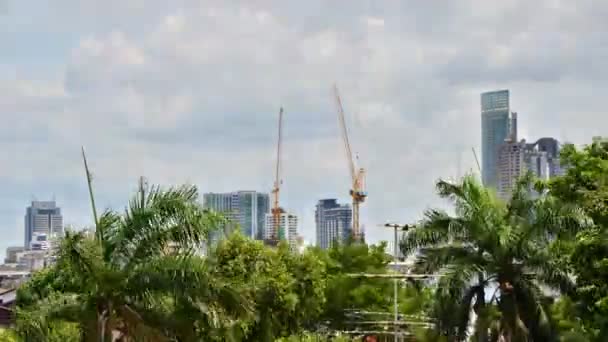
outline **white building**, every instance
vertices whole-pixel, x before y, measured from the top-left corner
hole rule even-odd
[[[49,250],[51,246],[51,242],[49,239],[47,234],[43,233],[34,233],[31,241],[30,242],[29,249],[33,251],[42,250]]]
[[[298,219],[296,215],[285,212],[280,214],[278,227],[279,229],[277,238],[280,240],[284,240],[288,241],[290,248],[295,251],[298,249],[298,235],[297,231],[298,223]],[[272,233],[274,229],[275,225],[275,217],[271,214],[266,214],[265,219],[264,239],[267,240],[272,238]]]

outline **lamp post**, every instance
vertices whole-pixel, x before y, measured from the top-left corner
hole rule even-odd
[[[414,226],[408,224],[402,225],[394,223],[387,223],[383,226],[385,227],[394,229],[394,263],[396,267],[399,248],[398,250],[398,231],[407,231]],[[394,335],[394,341],[398,341],[398,314],[399,316],[398,309],[398,279],[395,278],[394,281]]]

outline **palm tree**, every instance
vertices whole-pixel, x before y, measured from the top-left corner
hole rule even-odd
[[[492,191],[484,187],[472,176],[466,176],[458,184],[440,180],[436,186],[440,197],[447,199],[454,205],[454,216],[445,211],[433,209],[426,211],[424,218],[401,242],[401,248],[406,255],[419,250],[417,271],[428,273],[441,273],[438,292],[440,323],[444,334],[451,335],[453,340],[465,340],[469,334],[471,310],[480,318],[476,320],[475,335],[478,341],[486,341],[490,339],[489,331],[499,331],[496,335],[507,341],[550,340],[549,320],[542,287],[569,292],[574,285],[559,257],[553,251],[560,238],[578,231],[589,224],[589,220],[578,208],[560,203],[550,196],[529,196],[533,181],[531,175],[527,175],[518,182],[508,203],[498,200]],[[486,290],[494,290],[487,303]],[[494,309],[499,309],[496,315],[490,314]],[[497,322],[486,318],[499,317]]]
[[[82,233],[67,233],[56,253],[56,264],[37,274],[19,291],[18,298],[20,334],[28,341],[44,341],[55,321],[77,323],[83,341],[109,341],[116,338],[126,341],[167,341],[175,339],[182,341],[198,341],[203,333],[209,340],[220,339],[244,315],[249,313],[249,301],[233,286],[211,277],[204,260],[197,252],[209,232],[220,226],[223,220],[220,216],[202,209],[197,202],[197,189],[191,185],[163,190],[159,187],[141,188],[122,215],[108,210],[97,220],[95,237],[88,237]]]

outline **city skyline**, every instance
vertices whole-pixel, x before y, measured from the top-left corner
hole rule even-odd
[[[600,95],[608,83],[604,58],[607,24],[602,18],[608,4],[583,2],[576,6],[540,1],[420,3],[373,3],[356,0],[341,8],[327,0],[298,3],[271,1],[198,2],[186,0],[177,4],[151,0],[144,3],[109,0],[103,3],[60,0],[52,4],[10,0],[0,7],[4,31],[0,38],[4,53],[0,58],[0,112],[10,124],[1,126],[2,192],[0,211],[3,239],[0,252],[10,245],[23,245],[23,210],[33,195],[49,198],[56,192],[67,225],[90,227],[93,223],[80,152],[81,144],[87,149],[98,208],[122,209],[137,188],[137,177],[144,175],[152,184],[171,185],[192,182],[203,193],[250,189],[268,193],[272,189],[277,110],[285,107],[282,204],[298,216],[301,232],[309,243],[314,241],[314,206],[319,198],[335,198],[347,203],[350,184],[330,89],[335,81],[340,88],[354,151],[367,172],[368,199],[360,210],[368,241],[389,240],[391,234],[375,227],[387,221],[412,222],[428,207],[446,207],[434,192],[434,181],[477,169],[470,147],[481,153],[479,94],[497,89],[510,89],[511,107],[519,113],[519,135],[535,142],[539,137],[554,137],[562,142],[589,143],[589,136],[607,136],[608,120]]]

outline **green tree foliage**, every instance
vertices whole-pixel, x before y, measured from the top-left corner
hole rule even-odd
[[[209,260],[214,278],[221,279],[243,289],[248,297],[252,298],[254,303],[254,315],[246,320],[242,320],[239,338],[245,341],[272,341],[278,338],[300,333],[315,326],[325,303],[325,264],[315,254],[306,252],[300,255],[291,252],[286,244],[282,244],[276,249],[265,247],[261,242],[248,239],[238,234],[234,234],[218,245]]]
[[[568,296],[562,296],[552,305],[551,310],[553,321],[555,322],[560,338],[560,342],[584,342],[589,341],[588,331],[586,331],[582,321],[577,313],[578,311],[576,303]]]
[[[153,186],[150,191],[141,190],[133,199],[123,215],[108,210],[97,222],[95,239],[80,233],[68,233],[59,246],[55,265],[35,275],[32,280],[19,290],[17,300],[18,310],[17,331],[27,342],[48,341],[58,322],[71,322],[76,324],[84,341],[109,341],[113,332],[136,340],[163,341],[178,338],[182,341],[199,341],[201,336],[214,336],[236,325],[238,319],[249,312],[249,300],[235,288],[217,279],[212,279],[206,265],[195,253],[210,231],[219,225],[221,218],[203,210],[197,203],[197,191],[195,187],[185,186],[166,190]]]
[[[331,328],[338,329],[343,329],[348,326],[347,322],[351,320],[347,314],[351,310],[362,310],[376,312],[389,312],[392,304],[392,282],[384,279],[377,279],[355,278],[348,275],[359,273],[387,273],[387,268],[390,258],[385,252],[386,247],[385,243],[375,246],[356,244],[339,245],[335,244],[328,252],[326,261],[328,274],[326,296],[329,299],[325,308],[323,316],[324,320],[329,322]]]
[[[567,203],[577,203],[595,222],[593,227],[580,233],[569,243],[565,243],[573,273],[576,277],[577,287],[576,295],[572,298],[578,302],[576,309],[593,341],[608,341],[608,144],[595,143],[578,151],[573,145],[568,145],[562,150],[561,157],[562,164],[567,166],[566,174],[549,182],[548,188],[551,194]]]
[[[571,235],[587,226],[588,221],[583,213],[575,207],[563,204],[550,196],[530,197],[529,192],[532,186],[532,179],[527,175],[518,184],[508,204],[498,200],[491,191],[485,188],[472,176],[468,176],[458,183],[439,181],[437,187],[439,195],[453,202],[455,216],[441,210],[428,210],[419,226],[408,234],[400,245],[405,254],[409,254],[420,249],[417,271],[424,273],[443,273],[438,285],[436,315],[439,321],[439,329],[443,334],[462,340],[467,339],[471,309],[479,316],[490,316],[493,304],[498,309],[496,321],[485,319],[477,319],[475,336],[480,340],[487,340],[489,331],[498,331],[498,334],[511,341],[531,339],[535,341],[550,341],[553,337],[549,327],[550,318],[541,285],[565,292],[572,292],[573,284],[558,256],[554,255],[552,247],[556,237]],[[490,302],[486,304],[486,291],[493,288]]]

